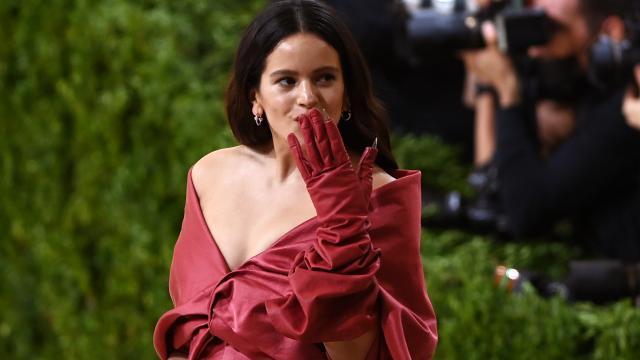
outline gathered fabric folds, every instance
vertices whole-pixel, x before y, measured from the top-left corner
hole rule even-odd
[[[207,226],[189,171],[185,211],[181,231],[175,246],[169,282],[170,295],[175,307],[161,316],[156,326],[154,337],[155,349],[161,359],[166,359],[171,352],[178,349],[188,349],[189,359],[328,359],[322,342],[351,340],[371,329],[380,329],[366,359],[432,359],[437,340],[436,318],[426,291],[420,253],[421,211],[420,171],[396,170],[392,175],[396,180],[372,191],[370,205],[370,211],[359,232],[358,242],[348,243],[346,249],[332,248],[332,234],[323,228],[321,219],[314,217],[289,230],[264,251],[247,260],[234,270],[230,270]]]

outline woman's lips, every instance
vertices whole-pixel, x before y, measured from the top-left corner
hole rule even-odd
[[[304,113],[298,114],[298,115],[294,117],[294,121],[299,122],[300,117],[304,115],[309,115],[311,111],[315,109],[315,110],[319,111],[322,115],[323,119],[325,119],[325,120],[330,118],[329,114],[325,108],[321,107],[317,107],[312,109]]]

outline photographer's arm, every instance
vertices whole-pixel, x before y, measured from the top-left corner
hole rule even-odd
[[[494,95],[490,93],[485,93],[477,95],[475,102],[475,118],[474,141],[474,165],[478,168],[488,164],[494,156],[495,152],[495,102]]]
[[[520,104],[520,86],[517,74],[510,59],[497,48],[497,36],[495,28],[488,22],[483,25],[483,35],[487,44],[486,48],[482,50],[466,52],[461,55],[465,64],[466,68],[484,82],[492,85],[496,90],[500,107],[507,108]]]
[[[625,123],[622,115],[619,110],[622,96],[620,92],[615,96],[610,96],[608,100],[596,105],[590,104],[587,98],[583,107],[581,120],[585,123],[578,132],[567,140],[545,161],[539,155],[537,146],[531,137],[524,121],[527,114],[522,107],[503,108],[498,111],[497,116],[498,140],[496,158],[503,201],[511,222],[512,229],[519,234],[529,234],[542,231],[555,221],[566,216],[579,213],[584,208],[593,206],[593,202],[607,201],[606,196],[626,187],[627,183],[633,179],[628,175],[638,171],[640,146],[637,135]]]
[[[502,198],[514,232],[518,234],[528,234],[542,231],[555,221],[564,216],[577,213],[580,209],[629,180],[628,174],[640,165],[636,153],[640,152],[637,136],[626,124],[620,111],[621,97],[612,97],[596,107],[587,100],[582,116],[589,120],[589,126],[584,126],[545,161],[540,157],[539,148],[525,120],[533,114],[532,110],[523,108],[520,102],[517,76],[509,59],[492,46],[487,49],[462,55],[469,68],[495,87],[499,95],[500,108],[497,112],[497,147],[496,154]]]

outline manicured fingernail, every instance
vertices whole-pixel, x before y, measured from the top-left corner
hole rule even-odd
[[[323,118],[327,121],[330,121],[330,116],[327,110],[325,110],[327,109],[323,107],[319,109],[322,111]]]

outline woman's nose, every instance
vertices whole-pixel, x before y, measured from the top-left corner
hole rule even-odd
[[[300,84],[298,96],[298,104],[307,108],[312,108],[316,106],[318,102],[318,97],[314,88],[313,85],[305,81]]]

